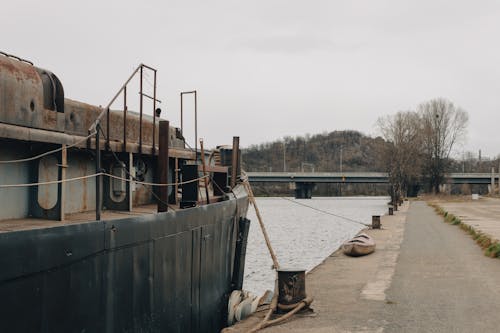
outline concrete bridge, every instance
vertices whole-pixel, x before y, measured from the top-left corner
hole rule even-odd
[[[368,184],[372,183],[388,184],[388,174],[380,172],[294,172],[247,172],[248,177],[250,182],[295,183],[295,194],[296,198],[311,198],[313,189],[316,183],[361,183]],[[499,178],[499,173],[452,173],[447,175],[447,181],[445,185],[452,184],[482,184],[495,185],[495,179]]]

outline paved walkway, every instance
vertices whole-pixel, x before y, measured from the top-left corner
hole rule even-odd
[[[423,202],[413,202],[407,214],[400,212],[395,216],[384,216],[382,220],[384,230],[370,230],[377,243],[377,251],[370,256],[359,258],[350,258],[336,252],[307,277],[307,293],[316,296],[313,305],[316,315],[296,318],[283,325],[269,328],[262,332],[500,332],[500,260],[485,257],[479,247],[459,228],[445,223]],[[404,241],[400,243],[404,227]]]
[[[459,228],[442,222],[442,218],[436,215],[434,211],[423,202],[415,202],[409,210],[404,241],[401,248],[400,256],[393,282],[387,294],[388,299],[393,303],[384,308],[383,317],[388,321],[383,332],[500,332],[500,287],[499,283],[500,271],[500,261],[485,257],[480,249],[470,237]]]

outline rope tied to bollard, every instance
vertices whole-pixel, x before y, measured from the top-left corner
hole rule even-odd
[[[312,297],[307,297],[299,302],[291,305],[285,305],[279,304],[278,299],[279,291],[278,274],[279,264],[277,258],[270,241],[261,215],[256,202],[248,177],[242,169],[242,178],[244,187],[247,191],[250,202],[254,208],[267,246],[273,262],[273,267],[276,271],[274,294],[268,311],[262,321],[247,332],[250,333],[256,332],[266,327],[280,323],[288,319],[298,312],[312,303],[313,299]],[[288,313],[278,318],[271,320],[271,316],[278,308],[285,310],[290,310]]]

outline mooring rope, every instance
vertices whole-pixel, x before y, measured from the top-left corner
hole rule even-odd
[[[264,237],[265,241],[273,262],[273,266],[275,269],[279,269],[279,264],[275,253],[273,249],[268,235],[261,215],[259,210],[250,184],[246,174],[242,169],[243,184],[247,191],[249,199],[255,210],[260,227]]]
[[[83,142],[87,141],[88,139],[96,134],[96,132],[92,132],[94,133],[91,133],[86,137],[70,145],[64,146],[44,153],[34,156],[27,158],[15,160],[0,160],[0,164],[4,164],[19,163],[26,162],[40,158],[63,150],[64,149],[68,149],[78,145]]]
[[[305,204],[286,197],[279,197],[282,199],[289,201],[298,205],[306,207],[322,213],[340,218],[344,219],[348,221],[370,227],[371,225],[360,221],[336,214],[311,206]]]
[[[242,176],[243,184],[247,191],[249,199],[254,208],[270,254],[273,261],[273,267],[276,271],[274,294],[268,311],[262,321],[249,330],[248,333],[256,332],[266,327],[277,324],[288,319],[303,308],[309,306],[313,300],[312,298],[308,297],[298,303],[286,314],[276,319],[270,320],[271,316],[280,305],[278,301],[279,291],[278,273],[279,265],[278,261],[270,241],[261,215],[256,202],[247,174],[242,169]]]
[[[186,181],[173,183],[156,183],[144,182],[131,179],[122,178],[105,172],[100,172],[102,173],[97,173],[78,177],[63,179],[65,180],[56,180],[52,181],[31,183],[15,184],[4,184],[0,185],[0,188],[4,188],[27,187],[45,185],[49,185],[62,183],[76,181],[95,177],[100,176],[105,176],[111,178],[118,179],[123,181],[132,182],[143,185],[150,186],[155,186],[159,187],[180,185],[187,184],[201,180],[210,176],[206,175],[198,178]]]
[[[280,196],[276,198],[279,198],[285,200],[286,200],[295,204],[303,206],[317,211],[322,213],[340,218],[348,221],[370,227],[371,225],[365,223],[361,221],[356,220],[340,215],[332,213],[328,211],[317,208],[297,201],[286,197],[282,197]],[[272,194],[264,188],[260,187],[260,189],[264,191],[268,195],[272,198]]]

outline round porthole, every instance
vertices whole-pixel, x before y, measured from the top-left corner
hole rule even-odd
[[[33,100],[31,100],[30,105],[30,110],[33,111],[35,110],[35,104]]]

